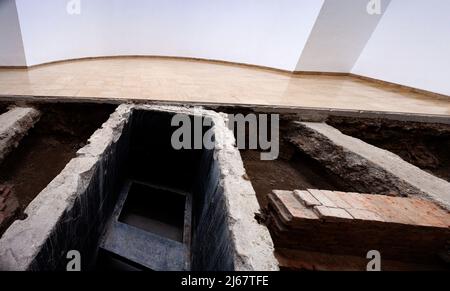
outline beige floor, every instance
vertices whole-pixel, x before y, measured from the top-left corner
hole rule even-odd
[[[27,69],[0,69],[0,96],[15,95],[126,98],[172,101],[185,101],[294,106],[326,108],[434,114],[450,115],[450,101],[435,99],[400,89],[396,89],[351,77],[321,76],[296,76],[260,69],[232,65],[195,61],[154,58],[106,58],[101,59],[72,61],[45,65]]]

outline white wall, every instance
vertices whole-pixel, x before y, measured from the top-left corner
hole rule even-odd
[[[352,71],[353,73],[400,84],[443,94],[450,95],[450,1],[446,0],[392,0],[388,9],[368,43]]]
[[[67,0],[16,0],[28,65],[32,65],[51,61],[92,56],[117,55],[157,55],[191,57],[222,60],[266,66],[288,70],[294,70],[307,39],[324,0],[143,0],[81,0],[81,15],[69,15],[66,11]]]
[[[14,0],[0,0],[0,66],[25,66],[26,63],[19,23],[15,2]]]
[[[296,71],[342,72],[350,72],[382,16],[389,4],[391,0],[381,0],[381,14],[370,15],[367,11],[368,0],[325,0],[319,15],[309,38],[296,67]]]

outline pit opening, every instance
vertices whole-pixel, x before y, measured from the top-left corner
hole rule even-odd
[[[134,110],[129,123],[122,134],[123,147],[112,156],[107,158],[124,162],[121,173],[117,180],[119,185],[116,189],[121,189],[128,195],[118,194],[110,206],[115,209],[103,235],[99,238],[100,244],[99,254],[93,257],[95,270],[100,270],[230,270],[234,269],[232,243],[228,233],[226,209],[222,190],[219,185],[220,173],[212,150],[206,149],[189,149],[175,150],[171,142],[172,134],[178,128],[170,125],[174,113],[161,111]],[[130,190],[123,190],[128,182]],[[206,132],[211,127],[204,127],[202,131]],[[195,116],[189,116],[193,123]],[[127,244],[121,240],[126,237]]]

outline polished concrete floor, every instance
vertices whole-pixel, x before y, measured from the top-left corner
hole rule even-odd
[[[358,110],[450,115],[450,100],[437,99],[402,89],[378,84],[353,77],[309,75],[292,75],[257,68],[200,61],[160,58],[128,58],[109,58],[78,60],[44,65],[28,69],[0,69],[0,96],[43,96],[105,98],[125,98],[170,101],[184,101],[214,103],[272,105]]]

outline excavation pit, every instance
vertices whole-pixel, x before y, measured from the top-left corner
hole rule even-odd
[[[77,250],[83,255],[82,270],[101,269],[202,270],[277,270],[278,266],[273,254],[273,247],[268,230],[254,219],[260,210],[251,183],[244,178],[245,172],[238,151],[233,145],[232,133],[227,129],[221,115],[211,111],[173,107],[121,105],[103,126],[92,135],[88,144],[77,152],[77,156],[70,161],[63,170],[30,204],[25,211],[29,218],[11,225],[0,240],[0,268],[10,270],[64,270],[67,262],[65,255],[69,250]],[[213,132],[221,131],[225,148],[175,150],[171,143],[171,137],[176,128],[170,125],[175,113],[211,119]],[[128,198],[123,198],[124,188],[131,181],[130,188],[126,191]]]
[[[47,137],[70,138],[73,134],[84,138],[71,144],[71,153],[58,169],[35,195],[25,210],[27,218],[13,223],[0,239],[0,270],[65,270],[67,262],[65,255],[69,250],[80,250],[83,270],[275,270],[280,267],[274,257],[274,246],[268,230],[264,225],[267,212],[260,213],[260,208],[266,210],[268,194],[275,190],[299,190],[314,189],[402,196],[419,196],[427,193],[427,189],[415,188],[396,174],[350,147],[339,145],[340,139],[346,139],[325,124],[300,122],[286,119],[280,123],[280,152],[277,160],[267,161],[261,160],[262,149],[238,150],[234,144],[233,133],[227,128],[226,119],[222,114],[197,108],[142,105],[120,105],[104,124],[91,137],[85,146],[87,138],[101,122],[92,116],[104,116],[105,121],[112,107],[82,110],[84,104],[79,104],[79,113],[92,122],[79,123],[78,119],[69,114],[46,122]],[[215,142],[222,141],[225,147],[175,150],[171,139],[176,128],[170,124],[176,114],[186,114],[191,122],[196,118],[211,119],[213,125],[203,128],[203,133],[213,129]],[[58,116],[56,107],[43,113]],[[46,132],[37,125],[33,131]],[[45,156],[59,155],[46,151]],[[364,149],[368,145],[357,144]],[[41,160],[42,165],[49,162]]]

